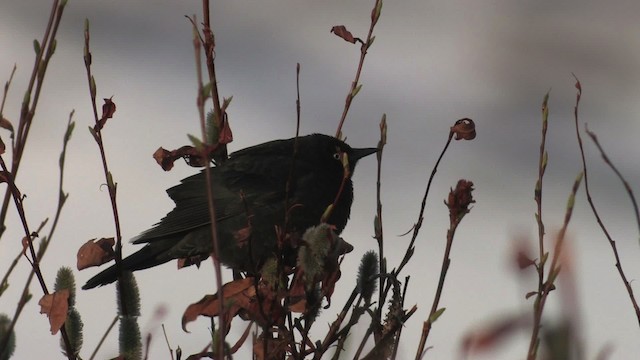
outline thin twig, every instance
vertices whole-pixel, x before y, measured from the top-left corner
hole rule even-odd
[[[612,170],[617,176],[623,184],[624,187],[631,201],[633,206],[636,219],[638,226],[638,230],[640,233],[640,214],[637,202],[632,189],[630,185],[619,171],[610,160],[606,154],[598,141],[596,134],[586,129],[587,134],[589,135],[595,144],[598,148],[604,161]]]
[[[221,360],[223,356],[226,330],[226,325],[224,305],[224,298],[222,288],[222,270],[219,258],[220,250],[217,230],[216,213],[212,185],[212,177],[210,164],[206,150],[206,146],[202,147],[202,155],[205,160],[205,168],[204,172],[206,181],[205,185],[208,203],[210,218],[211,239],[213,247],[212,259],[215,271],[216,283],[218,289],[217,293],[219,298],[220,308],[218,319],[219,319],[218,344],[216,344],[214,352]],[[206,127],[204,106],[206,99],[209,95],[204,93],[201,59],[201,43],[198,35],[198,30],[195,26],[193,30],[194,33],[193,42],[195,53],[196,67],[198,86],[197,105],[203,142],[206,143],[207,136]],[[208,3],[208,0],[203,0],[203,3]],[[208,11],[204,16],[208,18]],[[196,19],[195,14],[192,18]]]
[[[301,68],[300,63],[297,63],[296,68],[296,128],[290,170],[286,185],[284,207],[285,213],[284,220],[283,231],[279,233],[280,239],[278,239],[278,244],[283,244],[289,230],[288,227],[290,218],[289,203],[289,199],[291,191],[291,184],[293,183],[295,175],[295,168],[298,149],[298,142],[301,118],[300,84],[300,72]],[[287,320],[289,328],[290,342],[290,347],[293,358],[298,360],[299,356],[296,346],[295,335],[293,321],[293,316],[290,310],[287,314]],[[289,308],[290,297],[286,297],[284,301],[284,308]],[[300,347],[300,353],[304,353],[306,342],[302,340]],[[284,270],[280,260],[278,263],[278,273],[282,274]],[[281,259],[280,255],[277,259]]]
[[[381,174],[383,150],[386,143],[387,131],[386,114],[384,114],[380,123],[380,139],[378,143],[378,151],[376,152],[377,162],[376,189],[376,217],[374,220],[374,235],[378,244],[379,258],[379,271],[382,275],[387,273],[386,262],[384,255],[384,240],[381,195]],[[378,308],[381,309],[383,307],[385,300],[383,293],[386,277],[380,275],[379,284],[379,291]],[[376,320],[379,324],[381,321],[381,311],[376,311]]]
[[[582,140],[580,134],[578,126],[578,104],[581,92],[581,87],[578,80],[576,84],[578,92],[574,113],[576,133],[579,145],[582,160],[586,194],[588,202],[600,227],[607,239],[610,245],[616,262],[615,266],[627,291],[639,324],[640,326],[640,308],[635,298],[633,290],[623,270],[620,258],[618,253],[616,244],[599,215],[591,196],[588,180],[588,176]],[[598,148],[606,164],[608,164],[623,183],[633,204],[636,215],[638,218],[638,208],[634,197],[630,187],[622,175],[611,162],[602,148],[597,139],[596,134],[586,129],[586,131]]]
[[[209,82],[211,85],[211,96],[214,109],[214,119],[216,127],[222,131],[223,127],[228,126],[227,122],[226,111],[221,107],[215,68],[215,38],[210,21],[210,9],[209,0],[202,0],[204,18],[203,29],[204,41],[202,45],[205,51],[206,63],[209,76]],[[227,149],[226,144],[220,144],[214,154],[214,158],[217,163],[221,163],[227,160]]]
[[[49,61],[53,55],[55,47],[55,39],[62,16],[66,1],[54,0],[45,32],[39,46],[31,76],[21,108],[20,116],[17,128],[17,133],[12,146],[12,155],[11,172],[14,178],[17,178],[19,167],[27,140],[30,128],[34,117]],[[8,188],[5,193],[0,211],[0,238],[6,229],[5,224],[11,193]]]
[[[30,263],[35,274],[40,284],[41,289],[45,295],[50,294],[46,285],[39,265],[40,259],[36,253],[33,244],[33,237],[37,236],[37,233],[31,233],[26,217],[22,200],[23,198],[15,183],[12,175],[9,171],[1,155],[0,158],[0,166],[3,172],[4,178],[12,195],[13,199],[25,233],[25,239],[32,259],[27,259]],[[66,354],[69,360],[75,359],[75,355],[72,349],[64,324],[59,328],[65,346]],[[7,331],[7,335],[0,341],[0,349],[5,349],[9,337],[10,331]],[[27,296],[21,298],[21,302],[26,300]],[[18,317],[14,317],[13,325]],[[27,257],[26,252],[22,254]],[[24,288],[28,290],[28,285]]]
[[[366,41],[361,44],[361,51],[360,58],[354,80],[352,81],[350,89],[345,101],[345,105],[343,110],[335,136],[337,138],[341,138],[342,128],[344,123],[352,101],[359,89],[359,81],[367,52],[373,41],[373,30],[380,16],[380,12],[382,5],[382,0],[376,0],[373,8],[370,26]]]
[[[536,314],[540,305],[540,300],[544,287],[544,270],[548,255],[545,251],[544,246],[544,242],[545,230],[542,218],[542,185],[548,159],[548,154],[546,151],[546,136],[548,125],[548,118],[549,110],[548,105],[549,93],[548,91],[543,100],[542,107],[542,135],[539,153],[538,172],[538,178],[535,185],[534,197],[537,207],[537,211],[535,215],[538,231],[539,261],[536,267],[538,278],[538,287],[536,297],[534,304],[534,314]],[[529,354],[535,354],[535,349],[537,349],[538,339],[538,334],[540,326],[540,319],[534,316],[534,321],[532,334],[529,349]]]
[[[2,100],[0,103],[0,118],[4,118],[3,112],[6,101],[6,100],[11,83],[15,74],[17,67],[16,63],[14,66],[11,72],[9,79],[5,84],[3,94]],[[14,138],[13,133],[10,137]]]
[[[116,196],[117,186],[109,169],[104,144],[102,133],[102,129],[107,118],[112,116],[103,108],[103,113],[102,118],[98,116],[97,104],[96,103],[97,92],[96,83],[91,71],[92,55],[90,51],[90,33],[88,20],[85,20],[85,24],[84,35],[85,39],[84,46],[84,60],[87,77],[88,82],[95,125],[92,131],[93,136],[99,149],[103,172],[107,186],[111,205],[116,235],[115,254],[115,264],[117,276],[119,283],[122,277],[122,238]],[[126,289],[119,285],[119,297],[121,313],[122,316],[129,316],[129,311],[127,308],[125,299],[127,298]],[[111,103],[111,99],[105,99],[105,103]]]
[[[578,190],[584,174],[581,171],[576,178],[572,187],[567,203],[563,225],[557,237],[547,279],[544,283],[542,290],[537,297],[537,306],[534,307],[534,318],[533,329],[528,352],[527,360],[532,360],[536,359],[539,340],[538,336],[541,325],[541,320],[548,295],[555,287],[554,283],[560,272],[561,268],[559,263],[561,256],[568,226],[572,215],[575,201],[575,196]]]
[[[398,330],[397,334],[395,337],[395,339],[393,347],[393,353],[391,357],[391,360],[395,360],[396,359],[400,341],[402,333],[402,329],[405,327],[400,327]],[[405,298],[406,300],[406,295],[410,278],[410,276],[406,276],[405,281],[403,285],[403,290],[401,298],[401,307],[404,308]]]
[[[434,321],[437,320],[434,318],[439,309],[439,302],[442,294],[447,273],[451,262],[450,255],[454,237],[456,230],[464,215],[457,217],[450,216],[450,226],[447,232],[447,238],[446,247],[444,252],[438,284],[430,312],[427,319],[423,324],[423,328],[416,355],[416,360],[419,360],[423,357],[425,345]]]
[[[166,343],[170,354],[171,359],[174,360],[173,349],[171,348],[164,324],[162,324],[162,329],[165,340]]]
[[[424,213],[426,205],[426,201],[434,178],[439,165],[453,138],[454,132],[450,130],[447,141],[434,166],[430,175],[422,200],[417,220],[412,229],[412,237],[398,268],[393,271],[394,275],[398,275],[411,258],[415,249],[414,245],[418,235],[424,219]],[[387,284],[385,291],[385,297],[391,285]]]

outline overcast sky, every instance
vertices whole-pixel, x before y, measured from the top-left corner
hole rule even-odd
[[[540,140],[540,104],[550,89],[549,160],[545,181],[543,215],[550,241],[562,223],[568,193],[581,167],[572,116],[575,97],[573,73],[582,81],[581,130],[586,122],[634,189],[640,181],[638,136],[640,132],[640,28],[637,21],[640,3],[634,0],[596,1],[403,0],[386,2],[363,70],[361,91],[355,100],[343,131],[352,147],[376,146],[381,115],[386,112],[390,131],[384,155],[382,184],[388,267],[396,267],[410,238],[396,236],[409,230],[416,219],[425,184],[453,122],[466,116],[476,121],[478,136],[473,142],[455,142],[445,157],[432,188],[414,258],[405,274],[412,275],[406,305],[420,309],[406,324],[399,359],[413,356],[422,324],[427,317],[439,275],[448,219],[442,200],[461,177],[474,182],[476,203],[459,228],[453,247],[452,261],[440,306],[447,309],[431,331],[428,359],[455,359],[464,335],[508,314],[531,310],[532,301],[523,297],[536,286],[534,273],[520,274],[513,267],[514,238],[528,237],[535,250],[534,189]],[[84,18],[91,22],[93,66],[99,98],[113,97],[118,110],[104,131],[108,160],[118,187],[118,201],[124,238],[131,238],[159,220],[173,205],[164,190],[196,170],[180,164],[171,172],[163,172],[150,156],[158,147],[175,148],[188,143],[187,133],[198,134],[195,73],[190,23],[183,15],[201,14],[200,1],[70,1],[66,9],[18,180],[32,228],[55,213],[57,162],[68,113],[75,108],[76,131],[69,146],[65,189],[70,195],[49,252],[41,265],[50,286],[60,265],[75,267],[76,249],[90,238],[114,236],[111,210],[96,146],[86,128],[93,123],[82,55]],[[345,25],[355,36],[366,37],[373,1],[234,1],[213,2],[213,15],[220,94],[234,97],[228,114],[234,135],[231,150],[295,134],[295,66],[301,64],[302,133],[334,134],[357,63],[360,48],[329,34],[333,25]],[[571,307],[579,312],[587,358],[593,358],[606,346],[613,346],[612,359],[630,359],[640,354],[640,328],[616,269],[610,247],[595,222],[581,188],[569,230],[578,297]],[[136,274],[143,298],[142,331],[154,333],[150,359],[169,358],[157,321],[152,320],[155,309],[163,305],[169,312],[163,320],[172,346],[194,354],[208,341],[208,320],[190,324],[191,335],[183,333],[178,323],[185,307],[215,289],[208,261],[202,268],[177,271],[172,263]],[[7,81],[14,63],[19,64],[3,114],[15,124],[33,62],[33,39],[42,37],[50,6],[39,0],[13,0],[0,2],[0,80]],[[617,243],[629,280],[640,276],[638,231],[628,197],[591,142],[585,139],[593,198]],[[372,225],[375,208],[375,159],[361,160],[354,176],[355,198],[351,219],[343,236],[357,248],[346,258],[335,304],[340,304],[355,282],[353,275],[363,252],[376,248]],[[59,347],[36,303],[42,292],[34,281],[31,290],[34,295],[17,326],[17,359],[50,357]],[[116,311],[113,286],[78,293],[78,307],[85,324],[83,357],[87,359]],[[0,244],[0,271],[20,251],[21,225],[12,212]],[[10,287],[0,301],[0,312],[12,315],[29,267],[23,258],[10,281]],[[477,355],[476,360],[525,358],[528,329],[489,355]],[[548,316],[562,313],[562,287],[551,295]],[[108,358],[118,355],[115,332],[97,357]],[[96,271],[92,269],[76,274],[80,286]],[[337,309],[324,310],[325,322],[332,320]],[[0,136],[8,144],[8,133],[2,130]],[[136,250],[135,246],[125,246],[125,254]]]

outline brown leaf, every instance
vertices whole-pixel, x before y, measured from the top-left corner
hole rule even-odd
[[[464,119],[457,120],[455,124],[449,129],[456,135],[455,140],[473,140],[476,136],[475,125],[472,119],[466,118],[462,118]]]
[[[104,102],[102,109],[103,113],[102,114],[102,118],[112,118],[116,110],[116,105],[112,100],[112,98],[106,98],[105,97]]]
[[[114,255],[113,247],[115,243],[114,238],[102,238],[98,240],[92,239],[81,246],[77,254],[77,267],[79,271],[89,267],[101,265],[113,259]]]
[[[254,278],[251,277],[233,281],[226,284],[222,287],[224,301],[227,306],[225,306],[227,321],[237,314],[243,306],[248,308],[251,298],[251,294],[255,295],[255,290],[247,291],[254,287]],[[183,314],[182,321],[182,328],[187,333],[186,326],[189,322],[193,321],[200,315],[211,317],[216,316],[220,313],[220,305],[218,295],[214,295],[205,295],[201,300],[196,303],[189,305]],[[229,324],[229,321],[224,322]]]
[[[346,28],[343,24],[338,26],[333,26],[330,31],[332,33],[348,42],[355,44],[357,40]]]
[[[196,167],[204,167],[207,161],[203,161],[202,153],[192,146],[183,146],[175,150],[169,151],[161,147],[154,152],[153,157],[163,170],[170,171],[173,167],[175,161],[183,157],[189,166]],[[207,153],[210,154],[215,150],[215,147],[207,147]]]
[[[41,307],[40,314],[47,314],[50,324],[50,329],[52,334],[55,335],[59,330],[66,320],[68,309],[69,289],[63,289],[52,294],[47,294],[42,297],[38,303]]]
[[[95,132],[99,132],[105,125],[108,119],[112,118],[116,110],[116,106],[112,99],[113,98],[105,98],[104,103],[102,107],[102,115],[101,117],[93,128]]]
[[[162,168],[162,169],[166,171],[170,171],[173,167],[175,159],[171,159],[171,152],[161,147],[160,147],[153,153],[153,157],[156,161]]]

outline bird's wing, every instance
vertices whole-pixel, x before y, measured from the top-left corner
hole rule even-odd
[[[290,157],[259,154],[245,153],[220,167],[212,168],[211,179],[217,222],[220,223],[227,219],[240,215],[246,215],[248,211],[276,211],[283,208],[286,180],[290,162]],[[210,224],[209,209],[205,185],[206,181],[204,171],[182,180],[180,184],[167,190],[168,194],[176,204],[175,208],[153,227],[133,239],[133,243],[147,243],[198,228]]]

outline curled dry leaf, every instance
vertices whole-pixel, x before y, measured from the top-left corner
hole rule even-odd
[[[112,98],[106,98],[105,97],[104,102],[102,109],[103,112],[102,117],[105,118],[112,118],[116,110],[116,106],[114,102],[113,103]]]
[[[98,122],[94,127],[95,132],[99,132],[103,128],[106,123],[108,119],[112,118],[116,110],[116,104],[112,100],[112,98],[104,98],[104,103],[102,107],[102,115]]]
[[[226,319],[225,323],[229,326],[233,317],[238,314],[244,319],[248,319],[254,321],[260,325],[265,326],[282,323],[285,317],[284,311],[281,305],[281,298],[267,286],[263,283],[259,284],[260,297],[258,297],[255,285],[255,278],[251,277],[232,281],[223,286],[223,299],[225,306],[223,315]],[[217,294],[213,295],[207,295],[197,302],[188,306],[183,315],[182,322],[183,331],[186,331],[186,325],[201,315],[211,317],[220,315],[220,302]]]
[[[223,299],[227,305],[226,310],[228,319],[234,316],[244,307],[248,307],[255,293],[254,282],[254,278],[251,277],[233,281],[224,285],[222,289],[223,295]],[[205,295],[201,300],[196,303],[189,305],[185,311],[182,318],[182,329],[186,332],[186,325],[190,322],[194,321],[200,315],[211,317],[219,315],[220,311],[220,304],[218,294],[213,295]],[[224,323],[229,324],[229,320]]]
[[[77,267],[79,271],[89,267],[101,265],[113,259],[114,255],[113,247],[115,244],[114,238],[102,238],[98,240],[92,239],[81,246],[77,254]]]
[[[455,140],[473,140],[476,136],[475,125],[472,119],[466,118],[462,118],[464,119],[457,120],[455,124],[449,129],[456,135]]]
[[[153,153],[153,157],[156,161],[162,168],[162,169],[166,171],[170,171],[173,167],[175,159],[176,158],[171,158],[171,152],[161,147],[160,147]]]
[[[63,289],[52,294],[45,294],[38,303],[41,307],[40,313],[48,316],[50,324],[50,329],[52,334],[55,335],[59,330],[66,320],[68,309],[68,299],[70,294],[68,289]]]
[[[333,26],[330,31],[332,33],[348,42],[355,44],[355,43],[358,39],[353,36],[351,32],[348,31],[344,25],[340,25],[336,26]]]
[[[184,158],[188,165],[194,167],[201,167],[205,166],[206,162],[203,158],[202,154],[199,150],[192,146],[183,146],[175,150],[169,151],[161,147],[154,152],[153,157],[163,170],[170,171],[173,167],[175,161],[181,158]],[[217,146],[212,146],[206,145],[206,153],[210,155],[216,150]]]

